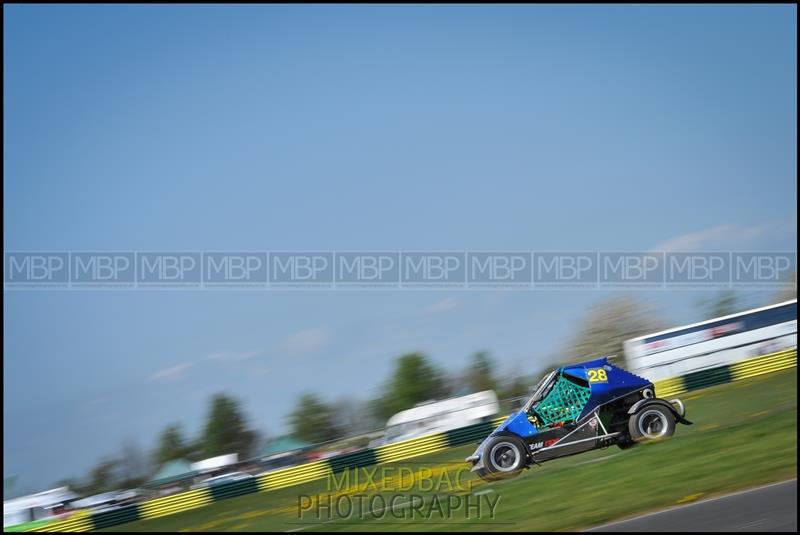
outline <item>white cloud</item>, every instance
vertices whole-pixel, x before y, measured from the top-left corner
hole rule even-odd
[[[724,224],[674,237],[654,247],[651,251],[682,252],[739,250],[760,248],[767,241],[783,240],[796,233],[796,225],[788,225],[785,221],[777,223],[774,222],[750,226],[744,226],[736,224]]]
[[[259,351],[223,351],[210,354],[207,358],[211,360],[226,362],[229,361],[237,361],[246,360],[258,356],[264,352]]]
[[[153,374],[149,377],[150,381],[171,381],[180,377],[189,369],[194,365],[191,363],[184,363],[163,369]]]
[[[433,303],[425,308],[423,312],[428,315],[445,312],[453,309],[461,305],[463,301],[450,297],[445,298]]]
[[[292,354],[303,354],[317,350],[325,346],[329,342],[330,336],[327,330],[323,328],[309,328],[300,331],[286,338],[280,346],[282,351]]]

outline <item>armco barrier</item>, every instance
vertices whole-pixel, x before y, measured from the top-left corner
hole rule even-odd
[[[456,446],[479,442],[506,418],[502,417],[495,420],[441,433],[336,456],[331,458],[273,471],[251,479],[186,492],[112,510],[90,514],[84,511],[77,512],[68,518],[32,528],[28,531],[89,531],[127,522],[163,516],[200,507],[212,502],[256,492],[266,492],[325,478],[346,469],[405,460]],[[796,367],[797,363],[797,348],[718,367],[655,383],[656,395],[664,399],[697,389]]]

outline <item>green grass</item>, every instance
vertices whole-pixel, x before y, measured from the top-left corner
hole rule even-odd
[[[50,520],[38,520],[15,525],[7,527],[4,527],[4,532],[22,532],[35,529],[41,527],[50,523]]]
[[[329,496],[331,482],[326,480],[275,491],[234,498],[175,515],[116,526],[108,531],[285,531],[290,529],[335,531],[390,530],[396,531],[477,530],[571,530],[751,486],[796,477],[797,383],[795,369],[679,396],[687,404],[687,417],[696,423],[692,426],[679,426],[672,440],[622,451],[615,447],[553,461],[527,471],[518,478],[495,483],[484,483],[470,476],[471,491],[451,492],[447,485],[438,486],[439,493],[418,487],[398,493],[404,496],[418,494],[430,500],[437,496],[470,494],[473,500],[483,500],[483,517],[477,520],[475,509],[469,518],[463,508],[448,510],[427,520],[386,517],[374,519],[298,516],[298,495]],[[396,474],[399,467],[416,470],[427,468],[456,477],[457,471],[466,467],[462,460],[475,449],[470,445],[378,468]],[[487,499],[497,500],[494,518],[488,518]],[[367,490],[365,494],[391,497],[398,492]],[[397,507],[398,517],[410,509]]]

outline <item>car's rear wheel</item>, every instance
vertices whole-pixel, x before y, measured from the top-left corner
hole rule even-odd
[[[527,466],[528,462],[527,447],[523,441],[513,436],[499,435],[492,438],[486,445],[484,449],[483,458],[484,469],[486,472],[484,479],[491,480],[503,479],[509,477],[513,477],[517,475]]]
[[[634,442],[649,442],[662,440],[670,438],[674,434],[675,428],[675,418],[673,413],[667,407],[651,404],[643,407],[636,413],[630,417],[628,427],[630,435]]]

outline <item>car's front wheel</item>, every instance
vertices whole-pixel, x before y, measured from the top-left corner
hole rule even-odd
[[[492,438],[485,446],[483,456],[485,475],[484,479],[494,480],[517,476],[528,464],[527,446],[521,439],[511,436],[499,435]]]
[[[676,424],[674,414],[666,407],[655,404],[643,406],[640,410],[630,417],[628,427],[629,433],[634,442],[648,442],[662,440],[670,438],[674,433]]]
[[[475,471],[476,475],[477,475],[483,480],[488,482],[495,481],[501,478],[494,477],[486,468],[482,468]]]

